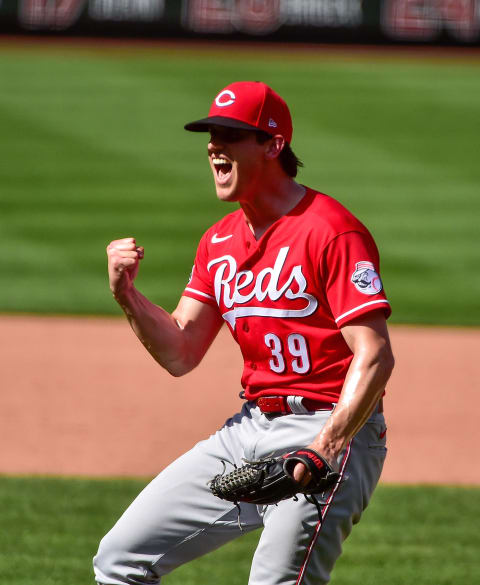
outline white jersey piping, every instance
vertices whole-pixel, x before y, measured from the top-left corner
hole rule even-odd
[[[196,294],[210,299],[213,300],[215,300],[216,299],[212,296],[197,290],[189,287],[186,287],[185,290]]]
[[[388,304],[390,304],[388,300],[383,299],[381,300],[371,301],[358,306],[346,312],[335,319],[336,324],[337,323],[345,317],[366,307],[372,305],[381,303]]]

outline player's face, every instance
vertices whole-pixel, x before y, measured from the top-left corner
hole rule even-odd
[[[249,199],[250,195],[256,191],[256,187],[261,183],[264,160],[265,145],[258,144],[255,131],[243,130],[218,126],[211,126],[210,131],[210,138],[208,146],[208,156],[214,179],[218,198],[225,201],[240,201]]]

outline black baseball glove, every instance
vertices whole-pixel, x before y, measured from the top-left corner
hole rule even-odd
[[[219,498],[234,502],[246,502],[261,505],[274,504],[282,500],[294,497],[298,494],[308,495],[321,493],[333,487],[339,482],[340,474],[336,473],[324,458],[319,454],[311,449],[305,448],[273,458],[267,458],[254,461],[246,461],[246,464],[227,474],[223,473],[215,476],[209,483],[212,493]],[[302,462],[311,473],[311,478],[307,485],[303,486],[293,479],[293,470],[298,462]]]

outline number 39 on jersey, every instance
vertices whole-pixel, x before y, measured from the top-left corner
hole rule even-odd
[[[298,374],[305,374],[309,372],[310,368],[310,360],[307,340],[301,334],[295,333],[289,334],[286,340],[286,345],[275,333],[267,333],[264,338],[266,346],[271,350],[272,357],[269,361],[270,370],[280,375],[289,369]]]

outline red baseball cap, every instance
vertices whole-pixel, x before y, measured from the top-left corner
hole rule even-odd
[[[264,83],[256,81],[233,82],[219,92],[213,101],[209,112],[208,117],[186,124],[184,129],[195,132],[207,132],[210,125],[216,125],[251,130],[261,130],[273,135],[278,134],[282,135],[286,141],[290,144],[293,131],[290,113],[286,102],[274,91]]]

